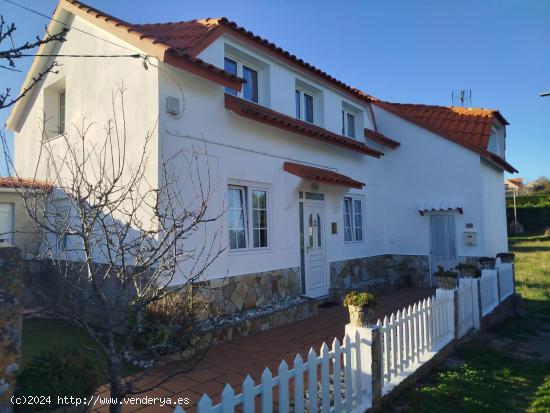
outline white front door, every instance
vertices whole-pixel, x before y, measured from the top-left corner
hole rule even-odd
[[[457,264],[456,243],[456,235],[454,214],[432,214],[430,217],[430,261],[432,274],[437,270],[439,265],[445,269],[454,269]]]
[[[304,204],[304,233],[305,279],[306,295],[310,297],[319,297],[328,295],[326,271],[325,246],[326,243],[324,231],[324,210],[322,202],[310,202],[306,201]]]

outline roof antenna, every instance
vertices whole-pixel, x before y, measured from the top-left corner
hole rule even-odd
[[[471,89],[459,89],[461,90],[456,90],[452,92],[452,106],[470,107],[472,105],[471,94]]]

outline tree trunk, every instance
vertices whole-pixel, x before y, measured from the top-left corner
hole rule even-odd
[[[121,413],[121,404],[123,395],[121,379],[120,370],[120,363],[116,362],[111,365],[110,390],[111,388],[111,403],[109,409],[109,413]]]
[[[121,359],[117,353],[113,336],[109,337],[110,349],[109,359],[110,371],[110,379],[111,401],[109,409],[110,413],[120,413],[121,411],[122,399],[125,394],[123,387],[121,375]]]

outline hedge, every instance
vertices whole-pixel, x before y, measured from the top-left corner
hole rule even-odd
[[[520,224],[524,226],[524,231],[528,232],[537,231],[541,231],[550,228],[550,206],[545,207],[517,207],[517,218]],[[507,208],[507,221],[509,226],[514,221],[514,213],[513,208]]]

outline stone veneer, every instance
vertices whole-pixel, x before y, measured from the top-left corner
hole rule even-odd
[[[301,284],[299,267],[235,276],[210,280],[206,282],[209,291],[211,312],[212,316],[240,313],[246,310],[280,302],[301,296]]]
[[[429,286],[430,279],[429,274],[429,259],[427,255],[405,255],[388,254],[376,256],[331,262],[330,269],[331,293],[339,298],[351,289],[367,289],[376,293],[412,286],[424,288]]]
[[[24,262],[20,255],[19,249],[12,247],[0,247],[0,412],[10,412],[14,409],[10,399],[14,390],[15,379],[19,368],[21,345],[22,315],[23,307],[21,300]]]
[[[284,305],[272,311],[266,311],[242,320],[237,320],[225,325],[219,325],[210,332],[213,334],[213,344],[234,341],[252,334],[278,327],[294,322],[306,319],[318,315],[318,304],[316,300],[312,299],[298,299],[288,305]]]

